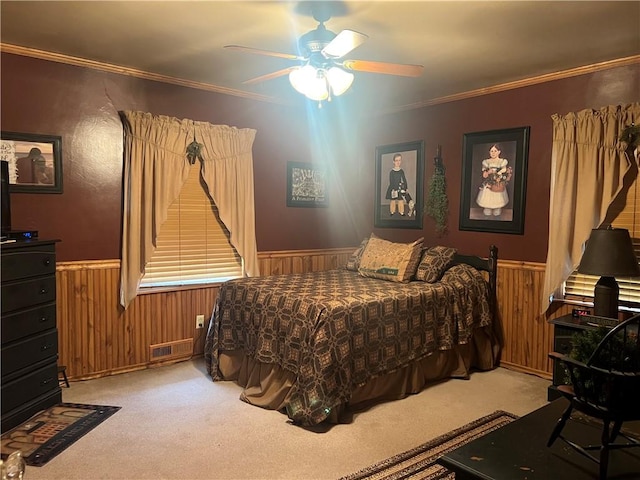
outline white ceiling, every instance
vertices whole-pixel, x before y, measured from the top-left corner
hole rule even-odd
[[[349,95],[359,97],[382,108],[406,105],[425,104],[434,99],[617,59],[640,55],[640,1],[500,1],[408,1],[348,1],[332,2],[338,13],[326,22],[327,28],[337,33],[343,29],[351,29],[367,34],[369,39],[345,58],[425,65],[421,78],[410,78],[359,72]],[[290,87],[286,76],[253,85],[243,85],[243,81],[290,66],[294,61],[224,49],[223,45],[234,44],[287,53],[296,53],[297,38],[318,24],[297,2],[242,1],[4,1],[0,2],[1,14],[0,39],[5,50],[11,51],[10,46],[26,47],[83,58],[267,97],[288,103],[301,97]]]

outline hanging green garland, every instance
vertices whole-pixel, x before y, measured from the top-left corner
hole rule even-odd
[[[627,143],[629,147],[640,147],[640,127],[633,123],[625,128],[622,133],[619,140]]]
[[[436,226],[436,231],[440,234],[444,233],[447,227],[448,211],[448,199],[446,191],[446,186],[445,169],[441,159],[436,157],[434,173],[430,181],[428,195],[426,205],[426,213],[435,220]]]
[[[199,143],[194,139],[192,143],[187,146],[186,153],[187,159],[192,166],[198,158],[203,162],[202,151],[203,145]]]

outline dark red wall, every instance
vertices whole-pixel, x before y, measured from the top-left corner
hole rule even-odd
[[[1,112],[2,131],[62,135],[63,194],[11,194],[13,228],[38,228],[41,237],[60,239],[58,259],[63,261],[119,258],[122,196],[122,127],[118,112],[127,109],[258,130],[253,150],[254,159],[257,243],[259,251],[324,248],[354,246],[373,230],[375,146],[418,140],[425,140],[426,186],[431,175],[436,145],[441,144],[446,168],[450,206],[449,232],[443,237],[436,237],[431,219],[426,216],[423,230],[375,229],[380,236],[397,241],[410,241],[424,234],[427,244],[444,243],[467,253],[485,254],[490,242],[499,246],[501,258],[545,262],[547,245],[552,114],[639,101],[640,64],[445,104],[383,116],[370,116],[349,102],[348,96],[323,109],[284,106],[2,53]],[[457,231],[463,134],[471,132],[531,125],[524,236]],[[326,162],[333,174],[330,183],[330,206],[326,208],[286,208],[286,167],[287,161]]]
[[[2,131],[58,135],[62,136],[63,193],[59,195],[12,193],[12,221],[14,229],[33,228],[39,230],[40,237],[60,239],[57,258],[61,261],[119,258],[120,252],[123,157],[123,136],[119,110],[136,110],[257,130],[253,151],[254,161],[257,241],[259,251],[348,246],[358,243],[356,232],[342,207],[341,190],[331,191],[331,208],[286,208],[286,161],[326,161],[330,156],[328,149],[321,149],[322,157],[314,159],[309,125],[313,125],[314,132],[323,132],[327,119],[320,117],[308,122],[307,115],[317,115],[316,111],[267,103],[45,61],[2,53]],[[328,140],[329,133],[318,136]]]
[[[435,235],[433,219],[425,217],[423,234],[428,245],[439,244],[451,245],[466,253],[486,255],[487,244],[498,245],[500,258],[545,263],[547,254],[552,137],[552,115],[579,111],[585,109],[599,109],[604,106],[626,104],[640,101],[640,64],[580,76],[439,105],[386,116],[372,123],[372,130],[366,140],[369,146],[419,140],[425,140],[426,186],[433,172],[433,159],[438,144],[442,145],[442,155],[446,169],[447,189],[450,206],[449,231],[442,238]],[[463,134],[467,133],[523,126],[531,126],[526,189],[525,229],[522,235],[462,231],[458,230],[460,205]],[[406,230],[392,233],[394,238],[405,241],[413,240],[416,233]],[[373,206],[362,217],[367,219],[373,217]],[[361,234],[371,227],[362,224]],[[378,234],[390,236],[385,230],[380,229]],[[370,174],[364,181],[374,183]]]

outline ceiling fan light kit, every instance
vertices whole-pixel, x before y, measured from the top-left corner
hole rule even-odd
[[[347,91],[353,82],[354,78],[353,74],[345,71],[339,67],[333,66],[328,69],[322,68],[317,68],[309,64],[293,69],[289,74],[289,80],[292,86],[300,93],[312,100],[320,102],[324,100],[330,101],[332,96],[338,96]]]
[[[348,72],[338,67],[331,67],[327,72],[327,79],[329,84],[331,88],[332,93],[336,96],[340,96],[349,89],[352,84],[354,80],[354,74]]]
[[[332,96],[340,96],[349,89],[354,79],[354,75],[339,67],[335,59],[339,58],[358,46],[368,37],[352,30],[344,30],[337,35],[327,29],[322,22],[317,28],[301,36],[298,43],[301,56],[306,62],[303,66],[297,67],[289,73],[289,80],[291,84],[297,91],[313,101],[318,101],[319,108],[324,100],[331,101]]]
[[[323,23],[329,19],[329,12],[317,6],[314,2],[309,2],[315,19],[319,22],[317,28],[302,35],[298,42],[300,54],[296,55],[270,51],[230,44],[225,47],[257,54],[289,59],[303,62],[300,66],[287,68],[243,82],[247,85],[279,77],[288,74],[290,83],[295,90],[321,105],[324,100],[330,101],[333,96],[340,96],[350,88],[354,80],[354,74],[348,70],[413,77],[420,76],[424,67],[420,65],[410,65],[381,62],[341,59],[367,39],[367,35],[351,30],[342,30],[338,35],[326,29]]]

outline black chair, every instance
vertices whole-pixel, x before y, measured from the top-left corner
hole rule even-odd
[[[61,386],[65,384],[68,389],[70,386],[66,372],[66,366],[64,365],[58,365],[57,370],[59,379],[59,383]],[[60,378],[60,375],[62,375],[62,378]]]
[[[585,363],[565,355],[553,352],[548,355],[555,361],[560,361],[569,374],[571,385],[562,385],[557,388],[571,403],[558,421],[550,436],[547,446],[549,447],[559,438],[578,452],[599,464],[599,479],[606,480],[610,450],[636,447],[640,447],[639,441],[624,434],[621,429],[624,422],[640,420],[640,341],[639,337],[640,313],[612,327],[597,345]],[[562,431],[574,410],[603,422],[600,445],[582,445],[577,443],[578,439],[571,440],[562,435]],[[599,456],[590,453],[599,449]],[[621,438],[625,439],[621,444],[615,441]]]

